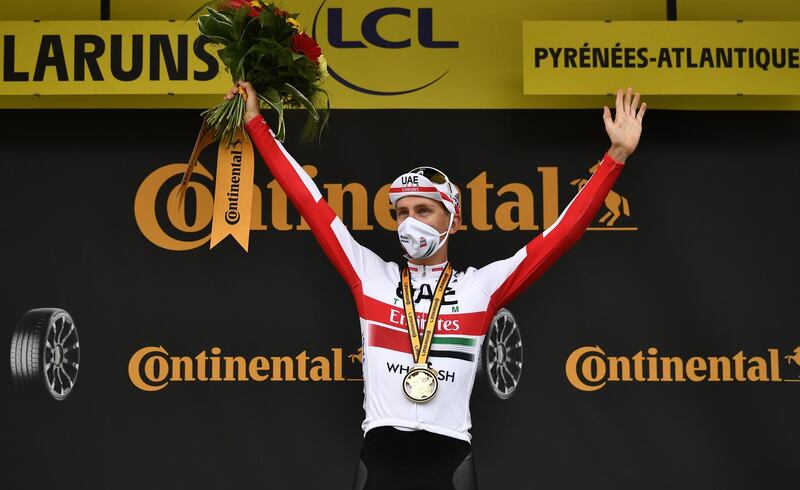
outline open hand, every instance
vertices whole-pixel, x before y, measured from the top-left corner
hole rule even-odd
[[[246,102],[246,108],[245,113],[243,116],[244,123],[247,124],[253,118],[260,115],[259,99],[255,90],[250,82],[244,81],[238,81],[236,86],[232,87],[224,97],[226,99],[231,99],[236,96],[240,91],[244,91]]]
[[[623,98],[623,89],[617,90],[615,116],[612,121],[610,108],[603,106],[603,116],[605,127],[611,141],[611,147],[608,151],[609,155],[616,160],[622,162],[635,151],[641,135],[643,118],[646,110],[646,103],[642,103],[637,113],[637,106],[641,95],[637,91],[632,99],[633,90],[629,87]]]

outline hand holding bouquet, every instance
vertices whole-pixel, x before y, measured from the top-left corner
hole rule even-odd
[[[243,120],[244,125],[254,118],[260,115],[259,97],[249,81],[239,81],[236,86],[235,86],[228,91],[224,98],[227,99],[233,99],[244,92],[243,96],[246,102]]]

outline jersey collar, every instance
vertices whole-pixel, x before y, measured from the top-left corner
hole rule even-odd
[[[440,264],[428,265],[421,265],[408,262],[407,263],[412,279],[438,277],[444,269],[447,263],[446,261]]]

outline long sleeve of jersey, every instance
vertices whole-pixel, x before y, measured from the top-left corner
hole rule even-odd
[[[265,119],[261,116],[256,116],[247,123],[246,128],[254,144],[271,172],[292,203],[307,223],[325,253],[351,289],[357,287],[369,272],[374,270],[386,263],[370,250],[357,243],[341,220],[323,198],[319,189],[311,178],[287,151],[280,142],[276,140]]]
[[[479,282],[490,296],[490,300],[494,309],[500,309],[533,282],[573,245],[579,240],[596,215],[624,166],[606,154],[588,181],[575,196],[553,224],[528,243],[513,256],[507,259],[494,262],[477,271]]]

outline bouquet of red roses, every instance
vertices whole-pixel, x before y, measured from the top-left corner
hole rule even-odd
[[[328,120],[330,105],[327,92],[319,86],[327,77],[327,63],[316,40],[304,33],[296,19],[299,14],[292,14],[261,0],[219,0],[202,5],[192,16],[207,6],[208,13],[198,17],[198,25],[201,33],[222,47],[217,54],[231,74],[234,85],[240,80],[250,81],[259,95],[261,109],[273,108],[278,115],[276,138],[281,141],[285,139],[284,108],[303,108],[309,113],[300,138],[307,142],[319,140]],[[242,130],[242,119],[245,109],[245,94],[240,88],[240,95],[203,112],[205,126],[214,134],[215,140],[225,141],[230,146],[237,130]],[[321,108],[324,99],[325,109]]]
[[[327,76],[327,64],[315,40],[304,33],[296,20],[297,16],[260,0],[216,0],[205,4],[192,14],[190,19],[206,7],[208,13],[198,17],[199,31],[222,48],[217,53],[231,74],[234,84],[241,80],[250,81],[258,94],[260,109],[274,108],[278,115],[276,138],[281,141],[285,139],[284,108],[303,108],[309,113],[300,139],[308,142],[318,140],[327,123],[330,107],[327,92],[319,86]],[[214,205],[210,243],[211,248],[231,234],[244,249],[248,249],[254,175],[254,158],[252,145],[242,124],[246,105],[246,93],[240,86],[239,95],[203,112],[203,122],[177,193],[179,209],[184,200],[194,168],[203,149],[215,141],[220,141],[218,149]],[[323,98],[327,106],[321,109]]]

